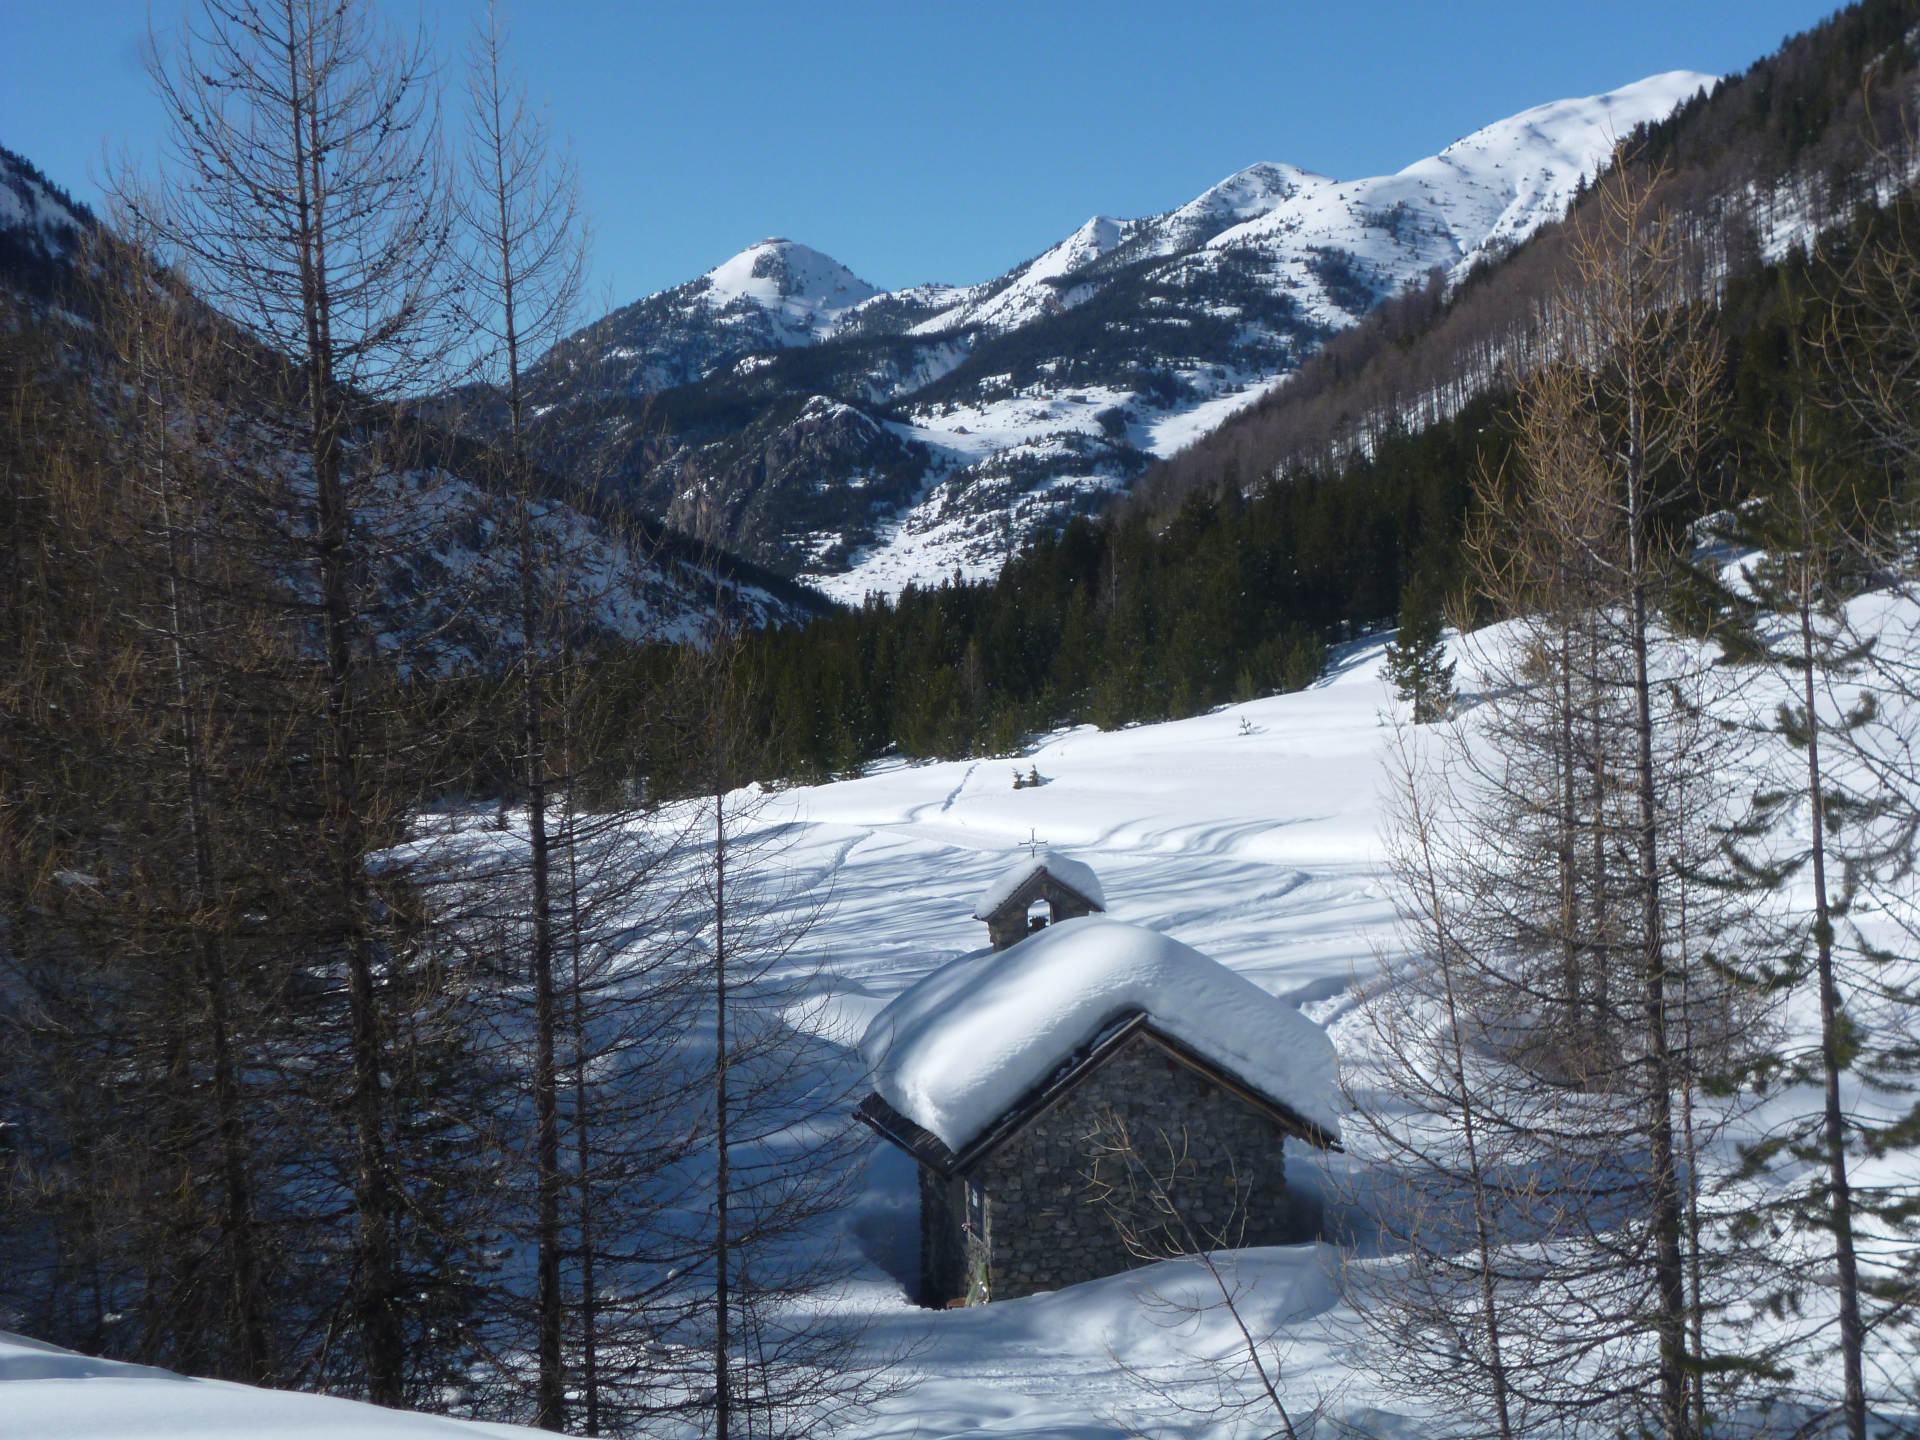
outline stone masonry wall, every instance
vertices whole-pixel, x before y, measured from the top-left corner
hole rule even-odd
[[[968,1228],[968,1180],[944,1179],[923,1165],[919,1170],[921,1213],[921,1269],[920,1304],[937,1308],[957,1299],[981,1299],[974,1279],[985,1274],[987,1256],[983,1225]],[[984,1220],[983,1211],[976,1219]]]
[[[1028,912],[1036,902],[1044,900],[1049,908],[1048,923],[1058,923],[1092,914],[1091,903],[1044,871],[1030,877],[1005,901],[989,920],[990,942],[995,950],[1005,949],[1030,935]]]
[[[1139,1034],[1115,1057],[986,1161],[979,1176],[985,1192],[988,1292],[991,1299],[1010,1298],[1078,1283],[1143,1264],[1127,1252],[1108,1210],[1087,1193],[1095,1159],[1087,1138],[1107,1112],[1124,1121],[1139,1153],[1151,1163],[1164,1156],[1162,1132],[1179,1140],[1184,1126],[1192,1172],[1174,1194],[1193,1228],[1219,1232],[1232,1222],[1236,1196],[1245,1211],[1242,1245],[1290,1243],[1311,1238],[1319,1218],[1294,1202],[1286,1189],[1281,1131],[1264,1113],[1180,1063],[1145,1034]]]

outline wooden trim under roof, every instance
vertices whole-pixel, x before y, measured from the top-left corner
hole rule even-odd
[[[932,1133],[898,1112],[879,1093],[871,1093],[856,1109],[853,1116],[944,1178],[951,1178],[956,1171],[957,1158],[948,1146]]]
[[[1320,1148],[1338,1151],[1343,1148],[1332,1135],[1291,1108],[1254,1087],[1179,1040],[1154,1027],[1146,1011],[1135,1010],[1117,1018],[957,1153],[931,1132],[899,1112],[877,1093],[869,1095],[855,1111],[855,1117],[946,1179],[970,1170],[1044,1113],[1058,1104],[1079,1084],[1117,1056],[1137,1033],[1173,1060],[1255,1107],[1285,1132]]]

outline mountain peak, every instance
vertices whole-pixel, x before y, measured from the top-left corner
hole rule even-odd
[[[1488,250],[1523,240],[1543,223],[1563,215],[1578,186],[1605,165],[1617,144],[1640,125],[1663,119],[1700,89],[1712,89],[1718,77],[1690,70],[1661,73],[1598,95],[1558,100],[1530,108],[1474,132],[1378,183],[1397,198],[1410,186],[1447,195],[1442,203],[1463,253],[1451,268],[1457,276]]]
[[[817,322],[834,316],[880,292],[832,258],[799,242],[776,236],[761,240],[722,263],[705,276],[708,303],[717,309],[745,300],[807,328],[817,328]]]
[[[1238,171],[1214,185],[1173,213],[1176,219],[1230,218],[1236,220],[1253,218],[1296,193],[1302,183],[1324,181],[1325,177],[1292,165],[1273,162],[1260,162]]]
[[[1551,101],[1522,111],[1474,131],[1407,170],[1439,160],[1469,167],[1484,157],[1497,155],[1503,163],[1516,151],[1520,157],[1557,160],[1561,165],[1591,169],[1606,159],[1615,144],[1642,123],[1663,118],[1701,89],[1712,89],[1719,77],[1689,70],[1678,70],[1654,75],[1602,94]]]

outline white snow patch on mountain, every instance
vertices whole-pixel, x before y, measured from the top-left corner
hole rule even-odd
[[[935,334],[973,326],[1002,331],[1015,329],[1040,317],[1068,308],[1086,295],[1075,296],[1060,282],[1113,251],[1130,232],[1130,225],[1104,216],[1092,217],[1067,238],[1019,270],[1010,284],[981,300],[964,302],[914,327],[914,334]]]
[[[1640,124],[1661,119],[1716,77],[1682,69],[1655,76],[1601,95],[1546,103],[1490,125],[1391,175],[1343,182],[1301,171],[1287,193],[1252,219],[1214,236],[1208,248],[1267,250],[1295,256],[1315,248],[1337,248],[1378,264],[1400,281],[1416,278],[1432,265],[1441,265],[1457,280],[1481,254],[1525,240],[1544,223],[1562,215],[1581,181],[1591,177],[1620,140]]]
[[[835,260],[806,246],[777,236],[755,244],[706,273],[704,297],[709,306],[717,311],[746,301],[761,308],[774,320],[776,337],[782,345],[806,345],[825,337],[849,310],[881,293]]]
[[[1145,426],[1145,450],[1160,458],[1169,457],[1199,440],[1239,412],[1249,408],[1284,383],[1287,376],[1283,374],[1250,380],[1188,407],[1165,412]]]
[[[0,230],[33,230],[40,245],[57,255],[63,246],[61,231],[81,229],[84,223],[76,212],[54,196],[47,186],[10,161],[5,152],[0,152]]]
[[[1150,224],[1164,233],[1163,252],[1179,248],[1188,238],[1204,229],[1218,229],[1221,224],[1240,222],[1256,218],[1297,195],[1303,186],[1326,178],[1292,165],[1264,162],[1236,172],[1186,204]]]

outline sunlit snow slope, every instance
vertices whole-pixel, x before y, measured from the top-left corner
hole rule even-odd
[[[861,778],[765,796],[759,823],[784,835],[783,865],[825,912],[791,962],[814,998],[798,1010],[847,1048],[850,1080],[862,1074],[852,1048],[887,1002],[937,967],[988,943],[973,900],[1027,844],[1046,844],[1095,868],[1112,917],[1159,931],[1221,961],[1325,1030],[1361,1103],[1379,1103],[1367,1014],[1382,958],[1406,953],[1382,856],[1395,703],[1383,678],[1380,641],[1350,645],[1315,687],[1185,720],[1104,733],[1084,727],[1057,734],[1017,762],[1044,782],[1015,790],[1013,760],[884,766]],[[1142,1303],[1142,1289],[1204,1299],[1205,1281],[1177,1263],[1030,1298],[952,1312],[922,1312],[909,1301],[918,1273],[917,1187],[912,1160],[874,1138],[865,1194],[843,1231],[864,1262],[841,1306],[868,1321],[874,1355],[908,1348],[910,1385],[856,1432],[887,1437],[966,1435],[1114,1437],[1148,1432],[1224,1438],[1240,1432],[1224,1419],[1182,1421],[1127,1370],[1154,1373],[1190,1402],[1205,1399],[1205,1369],[1193,1356],[1232,1352],[1233,1338],[1220,1312],[1182,1331]],[[1234,1263],[1255,1331],[1274,1331],[1291,1398],[1339,1417],[1353,1436],[1402,1437],[1447,1433],[1438,1419],[1352,1363],[1353,1317],[1339,1296],[1341,1266],[1389,1264],[1364,1253],[1301,1245],[1244,1252]],[[1346,1156],[1288,1148],[1288,1181],[1339,1198],[1350,1183],[1364,1187],[1365,1147],[1354,1129]],[[1735,676],[1714,705],[1751,720],[1767,717],[1781,696],[1771,679]],[[1759,746],[1723,777],[1730,798],[1768,787],[1767,765],[1793,762],[1793,751]],[[1470,734],[1479,662],[1506,642],[1497,628],[1455,645]],[[1777,1018],[1802,1036],[1818,1024],[1811,997],[1798,997]],[[1912,607],[1890,607],[1889,645],[1912,633]],[[1813,1093],[1781,1090],[1767,1103],[1788,1109],[1818,1103]],[[1365,1235],[1364,1211],[1345,1210],[1342,1223]],[[1435,730],[1413,733],[1415,749],[1435,743]],[[1785,1172],[1764,1183],[1795,1185],[1804,1177]],[[1910,1158],[1883,1162],[1883,1181]]]
[[[469,1423],[391,1410],[347,1400],[187,1377],[150,1367],[93,1359],[0,1331],[0,1436],[31,1440],[463,1440],[524,1440],[541,1432],[514,1426]]]
[[[972,917],[976,897],[1034,837],[1094,867],[1113,917],[1159,931],[1221,961],[1341,1039],[1341,1021],[1394,929],[1377,836],[1388,693],[1379,675],[1378,643],[1351,648],[1318,687],[1188,720],[1103,733],[1084,726],[1052,737],[1018,764],[1038,770],[1044,784],[1015,791],[1012,760],[885,766],[862,778],[766,796],[759,823],[786,833],[780,864],[829,907],[791,963],[819,994],[806,1013],[852,1045],[883,1004],[942,963],[987,946],[986,926]],[[963,1311],[923,1312],[908,1299],[917,1278],[917,1188],[911,1160],[874,1139],[865,1194],[844,1230],[863,1260],[842,1308],[867,1316],[872,1354],[910,1346],[909,1386],[853,1432],[899,1439],[953,1435],[1120,1437],[1148,1419],[1171,1418],[1116,1365],[1179,1366],[1180,1346],[1142,1306],[1129,1277]],[[1317,1328],[1336,1303],[1334,1254],[1324,1246],[1249,1251],[1250,1315],[1260,1322],[1297,1324],[1288,1364],[1315,1386],[1351,1383],[1336,1344]],[[1198,1296],[1196,1277],[1162,1266],[1154,1274],[1161,1289]],[[1315,1162],[1289,1148],[1289,1174],[1311,1187]],[[1211,1320],[1192,1343],[1225,1345],[1224,1332]]]

